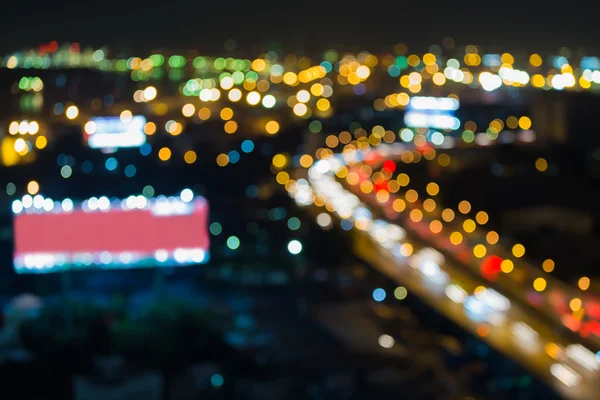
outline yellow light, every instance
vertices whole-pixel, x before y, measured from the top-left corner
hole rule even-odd
[[[198,117],[202,120],[208,120],[211,116],[211,112],[209,108],[205,107],[202,108],[198,110]]]
[[[183,116],[188,117],[190,117],[194,115],[196,111],[194,105],[190,103],[186,104],[182,107],[182,112]]]
[[[547,285],[547,283],[545,279],[540,277],[540,278],[535,279],[533,283],[533,286],[536,291],[541,292],[545,290]]]
[[[476,214],[476,218],[475,218],[478,224],[483,225],[487,223],[489,219],[487,212],[481,211]]]
[[[407,257],[413,254],[413,247],[412,245],[408,243],[404,243],[403,245],[402,243],[400,250],[401,254],[405,257]]]
[[[438,234],[442,231],[443,227],[442,223],[438,220],[432,220],[429,227],[431,232],[435,234]]]
[[[122,123],[127,124],[132,120],[132,112],[128,110],[123,110],[120,115],[120,119]]]
[[[79,115],[79,111],[77,107],[74,105],[72,105],[68,107],[65,114],[66,114],[67,118],[71,120],[75,119]]]
[[[36,139],[35,144],[38,149],[44,149],[47,145],[47,141],[46,137],[42,136],[38,136]]]
[[[226,107],[222,109],[220,113],[220,118],[225,121],[227,121],[231,119],[233,117],[234,113],[232,109],[228,107]]]
[[[37,181],[33,180],[27,184],[27,191],[30,195],[34,195],[38,193],[40,189],[40,186]]]
[[[406,186],[409,184],[410,180],[409,176],[407,174],[403,173],[400,173],[396,179],[400,186]]]
[[[501,262],[501,268],[502,272],[507,273],[508,273],[512,272],[514,268],[514,263],[510,260],[506,259]]]
[[[531,119],[530,118],[526,116],[522,116],[518,121],[518,124],[521,129],[526,130],[530,129],[532,125]]]
[[[426,189],[427,193],[431,196],[434,196],[438,194],[439,192],[439,185],[433,182],[431,182],[427,185]]]
[[[558,359],[558,358],[562,352],[560,347],[557,344],[550,342],[545,345],[545,353],[550,357],[554,359]]]
[[[484,298],[482,297],[486,294],[487,290],[484,286],[479,286],[474,289],[474,296],[479,299]]]
[[[284,171],[280,171],[276,176],[276,180],[279,184],[283,185],[287,183],[289,179],[289,175],[288,173]]]
[[[406,93],[399,93],[397,96],[397,101],[400,106],[407,106],[410,101],[410,96]]]
[[[272,135],[278,133],[280,128],[279,123],[276,121],[272,120],[268,122],[267,123],[265,127],[266,132]]]
[[[152,122],[147,122],[144,127],[144,131],[147,135],[151,136],[152,135],[156,132],[156,124]]]
[[[302,103],[297,103],[299,104],[294,105],[293,110],[294,114],[295,114],[298,116],[302,116],[306,114],[308,110],[306,105]]]
[[[478,245],[474,246],[473,251],[474,256],[478,258],[482,258],[486,255],[487,251],[487,250],[485,246],[481,244],[476,244]]]
[[[542,59],[540,55],[536,54],[532,54],[529,59],[529,63],[533,66],[536,67],[538,67],[542,65]]]
[[[166,125],[168,132],[173,136],[177,136],[181,134],[183,130],[183,126],[181,123],[174,121],[169,121]]]
[[[405,193],[405,197],[406,199],[409,203],[413,203],[417,201],[418,199],[418,194],[414,189],[410,189]]]
[[[472,233],[475,230],[476,226],[475,222],[471,219],[468,219],[463,222],[463,230],[468,233]]]
[[[428,212],[432,212],[435,210],[436,206],[436,202],[432,199],[425,199],[423,203],[423,209]]]
[[[160,149],[158,153],[159,159],[162,161],[167,161],[171,158],[171,154],[172,154],[170,149],[166,147],[164,147]]]
[[[512,248],[512,253],[515,257],[519,258],[522,257],[525,253],[525,249],[523,245],[521,244],[515,244]]]
[[[309,168],[313,163],[313,159],[310,155],[306,154],[302,156],[299,161],[301,166],[304,168]]]
[[[569,304],[570,308],[573,312],[577,312],[581,309],[582,305],[582,300],[578,298],[575,298],[571,300]]]
[[[535,162],[535,167],[538,171],[543,172],[547,170],[548,166],[548,165],[547,161],[543,158],[537,158]]]
[[[254,59],[256,60],[252,61],[251,66],[253,70],[259,72],[263,71],[266,67],[266,62],[262,59]]]
[[[548,273],[550,273],[554,270],[555,266],[555,262],[554,261],[550,259],[546,259],[542,264],[543,270]]]
[[[445,84],[446,82],[446,78],[443,73],[439,72],[437,72],[433,75],[432,79],[433,83],[439,86],[441,86]]]
[[[544,76],[540,74],[534,74],[531,79],[531,81],[534,87],[538,88],[542,88],[545,84],[546,82]]]
[[[184,155],[184,161],[188,164],[192,164],[197,160],[197,156],[195,152],[191,150],[188,150]]]
[[[376,198],[379,203],[385,203],[389,200],[390,196],[388,191],[384,190],[381,190],[376,193]]]
[[[16,56],[11,56],[7,61],[7,68],[12,69],[14,69],[18,64],[18,60]]]
[[[317,108],[321,111],[325,111],[329,109],[330,108],[330,104],[329,100],[322,98],[323,99],[319,99],[316,104]]]
[[[242,93],[239,89],[235,88],[228,93],[228,97],[230,101],[235,102],[239,101],[241,98],[242,97]]]
[[[392,204],[393,209],[397,212],[401,212],[405,210],[406,208],[406,203],[401,199],[396,199]]]
[[[459,232],[455,231],[450,234],[450,242],[454,245],[459,245],[463,240],[463,235]]]
[[[236,132],[238,128],[238,124],[234,121],[232,120],[225,122],[224,128],[225,132],[229,134],[232,134]]]
[[[321,96],[324,92],[324,87],[323,85],[319,83],[316,83],[311,86],[310,91],[314,96]]]
[[[217,164],[221,167],[225,167],[229,162],[229,159],[227,154],[222,154],[219,154],[216,159]]]
[[[471,205],[468,201],[464,200],[460,202],[458,206],[459,211],[463,214],[467,214],[469,213],[471,209]]]
[[[283,75],[283,80],[285,84],[292,86],[297,84],[298,82],[298,77],[295,73],[291,72],[288,72]]]
[[[491,245],[497,244],[499,240],[499,236],[497,232],[493,231],[489,231],[486,235],[486,241]]]
[[[584,291],[590,288],[590,279],[587,277],[581,277],[578,282],[578,285],[581,290]]]
[[[286,166],[287,161],[286,157],[282,154],[276,154],[273,158],[272,162],[273,166],[280,169]]]
[[[412,209],[410,213],[410,219],[414,222],[419,222],[421,221],[423,217],[423,213],[418,209]]]
[[[362,192],[367,194],[372,192],[373,188],[373,184],[370,181],[366,180],[362,182],[361,181],[360,188]]]
[[[444,209],[442,213],[442,219],[446,222],[450,222],[454,220],[455,216],[455,214],[453,210],[448,208],[446,209]]]

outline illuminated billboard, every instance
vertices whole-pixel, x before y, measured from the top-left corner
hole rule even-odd
[[[208,261],[209,237],[207,228],[208,206],[204,198],[195,196],[186,188],[179,197],[160,197],[148,199],[143,196],[132,196],[122,200],[103,197],[87,199],[76,206],[70,198],[59,202],[38,195],[33,197],[27,195],[12,204],[14,216],[14,267],[17,273],[43,273],[82,269],[101,269],[158,267],[199,264]]]
[[[404,122],[406,126],[416,128],[431,128],[449,130],[457,130],[460,126],[460,121],[454,116],[454,112],[459,108],[460,104],[457,98],[449,97],[434,97],[414,96],[411,99],[404,117]]]
[[[87,122],[84,128],[84,136],[91,148],[100,149],[112,149],[126,147],[141,147],[146,141],[146,135],[144,132],[144,126],[147,120],[142,116],[131,116],[128,120],[124,121],[119,117],[96,117]]]

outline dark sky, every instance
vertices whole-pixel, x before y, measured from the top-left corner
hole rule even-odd
[[[530,5],[525,1],[512,3],[499,1],[450,0],[443,3],[364,0],[348,0],[332,2],[314,0],[216,1],[212,2],[171,0],[167,1],[68,1],[60,3],[49,1],[18,2],[12,1],[2,11],[0,27],[0,49],[5,52],[50,41],[78,41],[85,45],[110,45],[139,52],[159,47],[190,48],[208,52],[220,51],[226,39],[232,38],[240,43],[239,48],[251,54],[259,49],[252,46],[274,41],[283,44],[286,50],[304,49],[309,51],[342,46],[349,50],[385,50],[398,41],[408,43],[416,51],[424,51],[427,45],[437,43],[445,36],[452,36],[460,44],[498,45],[509,51],[552,51],[562,46],[583,47],[597,54],[600,47],[597,11],[599,7],[573,2],[573,6],[563,2],[547,1],[543,7]],[[563,4],[563,10],[552,4]]]

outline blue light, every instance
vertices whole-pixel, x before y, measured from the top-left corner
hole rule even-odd
[[[341,228],[346,231],[349,231],[351,228],[352,230],[353,225],[352,221],[348,220],[349,219],[345,219],[341,221]]]
[[[379,302],[383,301],[386,297],[386,293],[384,289],[380,288],[376,288],[373,292],[372,296],[375,301]]]
[[[87,160],[83,162],[81,167],[83,172],[86,174],[90,173],[91,172],[93,168],[93,163]]]
[[[258,187],[255,185],[251,185],[246,187],[246,195],[250,198],[256,198],[258,195]]]
[[[68,156],[64,154],[59,154],[57,157],[57,164],[62,167],[68,163]]]
[[[253,151],[255,146],[254,145],[253,141],[249,140],[244,140],[241,145],[242,152],[249,153]]]
[[[400,75],[401,71],[400,67],[394,64],[388,67],[388,74],[392,77],[397,77]]]
[[[235,150],[233,150],[228,153],[229,161],[229,162],[233,164],[237,163],[240,159],[240,153]]]
[[[143,156],[147,156],[151,153],[152,149],[152,146],[148,143],[146,143],[142,145],[139,150],[141,155]]]
[[[67,81],[66,75],[64,74],[59,74],[56,78],[56,86],[61,88],[64,87]]]
[[[103,99],[103,104],[108,107],[114,105],[114,97],[111,95],[106,95]]]
[[[363,95],[366,91],[366,89],[364,85],[362,84],[358,84],[353,87],[353,92],[357,95]]]
[[[135,166],[130,164],[131,165],[126,166],[125,170],[124,171],[125,175],[129,178],[131,178],[136,175],[137,170]]]
[[[108,159],[107,159],[105,163],[105,167],[108,171],[112,171],[116,169],[118,165],[118,163],[116,159],[112,157]]]
[[[61,103],[56,103],[54,106],[53,111],[55,115],[59,115],[63,113],[65,108],[63,104]]]
[[[221,387],[224,383],[224,379],[222,375],[220,374],[215,374],[211,376],[211,384],[216,387]]]
[[[332,68],[333,68],[331,63],[328,61],[324,61],[319,65],[325,68],[325,69],[327,73],[331,72]]]

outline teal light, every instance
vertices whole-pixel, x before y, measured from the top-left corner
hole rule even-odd
[[[230,236],[227,240],[227,245],[229,249],[234,250],[238,249],[240,245],[240,240],[235,236]]]

